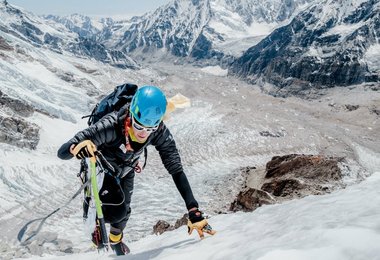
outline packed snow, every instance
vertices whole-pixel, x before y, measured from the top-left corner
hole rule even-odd
[[[373,72],[378,73],[380,72],[380,44],[375,44],[371,46],[370,46],[366,52],[364,56],[365,60],[366,60],[368,65],[368,69]]]

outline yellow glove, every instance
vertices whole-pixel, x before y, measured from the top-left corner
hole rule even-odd
[[[207,234],[214,235],[216,232],[208,223],[206,219],[202,216],[202,212],[197,209],[189,211],[188,228],[188,232],[190,236],[191,234],[194,229],[197,230],[198,234],[202,240],[204,237],[204,232],[209,233]]]
[[[95,157],[96,147],[94,143],[90,140],[85,140],[81,142],[74,147],[71,152],[76,158],[81,159],[85,158],[86,157],[90,158],[91,157]]]

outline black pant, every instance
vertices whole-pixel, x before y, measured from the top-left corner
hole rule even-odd
[[[102,206],[105,222],[111,224],[111,227],[122,230],[124,229],[129,218],[131,213],[130,203],[134,185],[134,179],[135,175],[134,171],[130,171],[126,176],[119,180],[108,174],[105,174],[103,184],[101,189],[99,192],[100,199],[102,202]]]

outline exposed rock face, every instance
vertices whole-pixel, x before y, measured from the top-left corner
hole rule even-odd
[[[298,95],[312,88],[318,88],[358,84],[364,82],[380,82],[380,76],[376,68],[371,69],[366,61],[371,59],[371,48],[377,48],[380,31],[380,4],[377,0],[355,1],[347,1],[326,0],[316,3],[296,16],[289,25],[277,29],[257,45],[249,49],[238,59],[230,67],[229,73],[246,79],[251,82],[261,84],[265,88],[268,81],[278,87],[274,89],[266,89],[270,93],[279,96]]]
[[[10,45],[7,42],[3,37],[0,37],[0,50],[11,51],[15,49]]]
[[[279,156],[273,157],[271,161],[266,164],[266,174],[265,178],[268,180],[262,186],[262,190],[266,191],[275,196],[275,197],[279,197],[291,199],[296,197],[300,198],[310,194],[319,195],[329,192],[337,185],[340,184],[342,177],[341,171],[337,164],[343,159],[341,158],[329,158],[322,156],[290,154],[292,155]]]
[[[272,158],[272,160],[267,163],[266,168],[267,172],[265,178],[283,177],[289,175],[299,178],[307,178],[315,180],[318,179],[324,182],[328,182],[332,180],[339,180],[342,178],[340,170],[337,164],[343,158],[327,158],[323,156],[317,155],[304,155],[293,154],[289,155],[281,156],[276,156]]]
[[[39,141],[39,127],[35,124],[26,121],[21,117],[28,117],[32,115],[34,111],[34,108],[28,104],[20,100],[14,99],[4,94],[0,90],[0,108],[3,112],[0,116],[0,142],[6,143],[17,146],[17,147],[35,149]]]
[[[159,220],[153,228],[153,233],[157,235],[160,235],[165,232],[168,231],[174,230],[174,227],[172,226],[167,222],[163,220]]]
[[[182,218],[177,220],[174,226],[175,230],[176,229],[184,225],[187,225],[188,219],[188,214],[184,214]]]
[[[341,185],[342,174],[338,164],[344,158],[332,158],[319,155],[304,155],[292,154],[283,156],[275,156],[266,165],[265,174],[263,183],[259,184],[260,189],[256,189],[245,187],[238,195],[236,199],[231,205],[230,210],[235,211],[253,211],[258,207],[265,204],[272,204],[286,200],[303,197],[309,195],[319,195],[327,193]]]
[[[153,228],[153,234],[160,235],[165,232],[167,231],[171,231],[180,227],[184,225],[187,225],[188,218],[188,214],[184,214],[182,218],[177,220],[174,226],[167,222],[163,220],[159,220]]]
[[[17,114],[23,117],[28,117],[32,115],[34,111],[34,108],[30,105],[18,99],[14,99],[8,96],[2,92],[0,90],[0,107],[7,107],[9,108]]]
[[[273,204],[276,202],[270,194],[262,190],[255,189],[251,188],[247,188],[249,189],[240,192],[237,197],[235,201],[231,204],[230,209],[232,211],[252,211],[259,207],[263,205],[269,204]]]
[[[0,116],[0,142],[6,143],[23,148],[26,147],[26,148],[35,149],[39,141],[39,128],[37,125],[28,122],[18,117],[6,117]]]

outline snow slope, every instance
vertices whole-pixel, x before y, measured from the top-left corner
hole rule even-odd
[[[133,243],[129,244],[132,253],[125,257],[118,257],[118,259],[133,259],[137,260],[150,259],[236,259],[253,259],[268,260],[285,259],[289,260],[318,259],[335,260],[358,259],[380,259],[380,207],[380,192],[378,188],[380,184],[380,172],[376,172],[366,180],[359,184],[326,196],[310,196],[301,200],[291,201],[280,205],[264,206],[251,213],[239,213],[215,216],[208,220],[218,232],[215,236],[202,241],[194,234],[187,236],[185,227],[159,236],[152,235]],[[114,259],[114,254],[91,252],[74,256],[82,259]],[[71,256],[57,257],[47,256],[43,258],[30,258],[34,259],[73,259]]]

